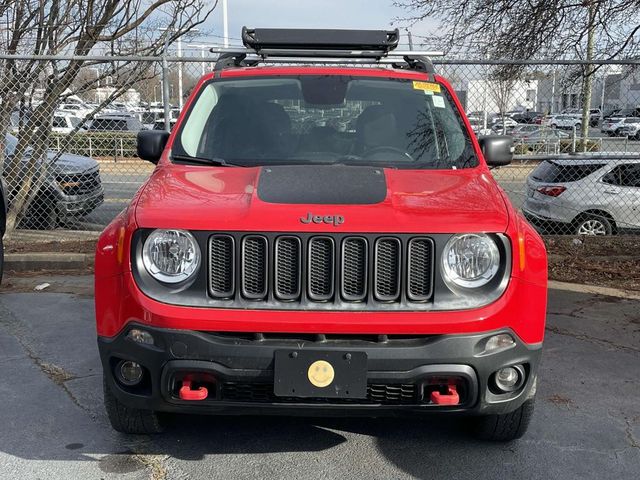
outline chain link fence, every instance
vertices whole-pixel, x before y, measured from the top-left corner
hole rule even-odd
[[[55,92],[55,77],[58,66],[72,58],[50,57],[0,56],[0,74],[3,78],[0,94],[0,130],[4,130],[4,146],[0,154],[3,180],[10,201],[8,239],[23,242],[92,239],[125,207],[155,166],[136,158],[136,133],[142,129],[164,129],[173,125],[184,103],[201,76],[212,69],[215,59],[194,57],[173,58],[153,57],[85,57],[79,70],[77,83],[63,92]],[[586,117],[581,112],[583,72],[587,66],[579,62],[520,62],[439,60],[435,67],[454,87],[476,135],[505,134],[514,137],[515,159],[511,165],[493,170],[493,174],[513,202],[543,234],[609,234],[634,233],[640,226],[640,63],[617,61],[594,65],[591,108]],[[350,129],[349,123],[328,122],[321,127]],[[15,73],[27,65],[34,74],[30,78]],[[582,135],[584,117],[588,119],[587,137]]]

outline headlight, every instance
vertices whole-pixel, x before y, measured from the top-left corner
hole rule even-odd
[[[167,283],[178,283],[186,280],[196,273],[200,265],[200,249],[195,239],[191,233],[181,230],[155,230],[149,236],[145,242],[142,253],[144,266],[150,275],[157,280]]]
[[[500,255],[496,243],[486,234],[463,234],[453,236],[447,243],[442,254],[442,270],[445,281],[461,287],[470,288],[476,288],[487,284],[497,273],[500,263]]]

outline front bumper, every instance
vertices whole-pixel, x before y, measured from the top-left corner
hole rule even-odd
[[[374,416],[442,412],[479,415],[507,413],[514,410],[534,394],[538,366],[541,355],[541,344],[527,346],[509,329],[476,334],[403,336],[373,339],[369,336],[333,336],[311,338],[307,335],[282,335],[254,336],[243,334],[220,334],[155,328],[131,323],[115,338],[98,337],[98,343],[107,384],[119,401],[132,408],[149,409],[157,411],[208,414],[232,413],[323,415],[363,415]],[[367,356],[367,380],[368,390],[366,399],[342,399],[279,397],[273,393],[274,375],[274,357],[277,350],[296,351],[305,350],[346,353],[365,352]],[[513,393],[498,394],[490,387],[492,374],[498,369],[509,365],[523,365],[526,376],[520,388]],[[208,379],[210,395],[206,400],[180,400],[175,387],[185,375]],[[429,400],[429,389],[438,381],[447,382],[456,380],[462,393],[459,405],[434,405]],[[136,387],[123,386],[114,376],[115,367],[122,360],[132,360],[142,365],[145,371],[142,382]],[[498,333],[510,333],[517,343],[507,350],[486,354],[484,349],[487,339]],[[154,345],[144,345],[130,340],[127,335],[131,328],[141,328],[153,334]]]
[[[90,193],[83,195],[67,196],[69,195],[62,195],[58,203],[58,210],[61,220],[69,219],[73,219],[87,215],[104,203],[104,190],[101,188]]]

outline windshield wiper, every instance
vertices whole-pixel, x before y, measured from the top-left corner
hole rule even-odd
[[[180,163],[202,165],[230,166],[237,167],[241,167],[244,165],[239,165],[227,162],[227,161],[221,158],[213,158],[190,156],[188,155],[172,154],[171,159],[177,161]]]

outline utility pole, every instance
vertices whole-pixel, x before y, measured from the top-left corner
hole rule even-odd
[[[179,60],[178,63],[178,83],[179,89],[178,88],[179,103],[179,107],[181,111],[183,107],[183,63]],[[181,37],[178,37],[177,44],[177,50],[178,56],[181,60],[182,54],[182,41]]]
[[[587,63],[585,66],[582,93],[582,109],[581,132],[582,141],[580,151],[587,152],[587,147],[588,133],[590,125],[590,119],[591,93],[594,68],[592,64],[595,44],[595,32],[596,0],[589,0],[587,5],[588,11],[587,38],[586,59]]]
[[[556,80],[556,70],[554,66],[553,75],[552,85],[551,98],[550,113],[553,114],[555,109],[555,100]]]
[[[171,129],[170,120],[170,108],[169,101],[170,97],[169,84],[169,71],[167,58],[169,39],[171,34],[168,28],[165,32],[164,50],[163,51],[162,64],[163,100],[164,118],[165,130],[169,133]]]
[[[229,40],[228,35],[229,37],[228,26],[228,9],[227,0],[223,0],[223,23],[224,47],[227,48],[229,47]]]
[[[409,50],[413,50],[413,46],[412,35],[411,31],[407,29],[407,33],[409,46]]]

